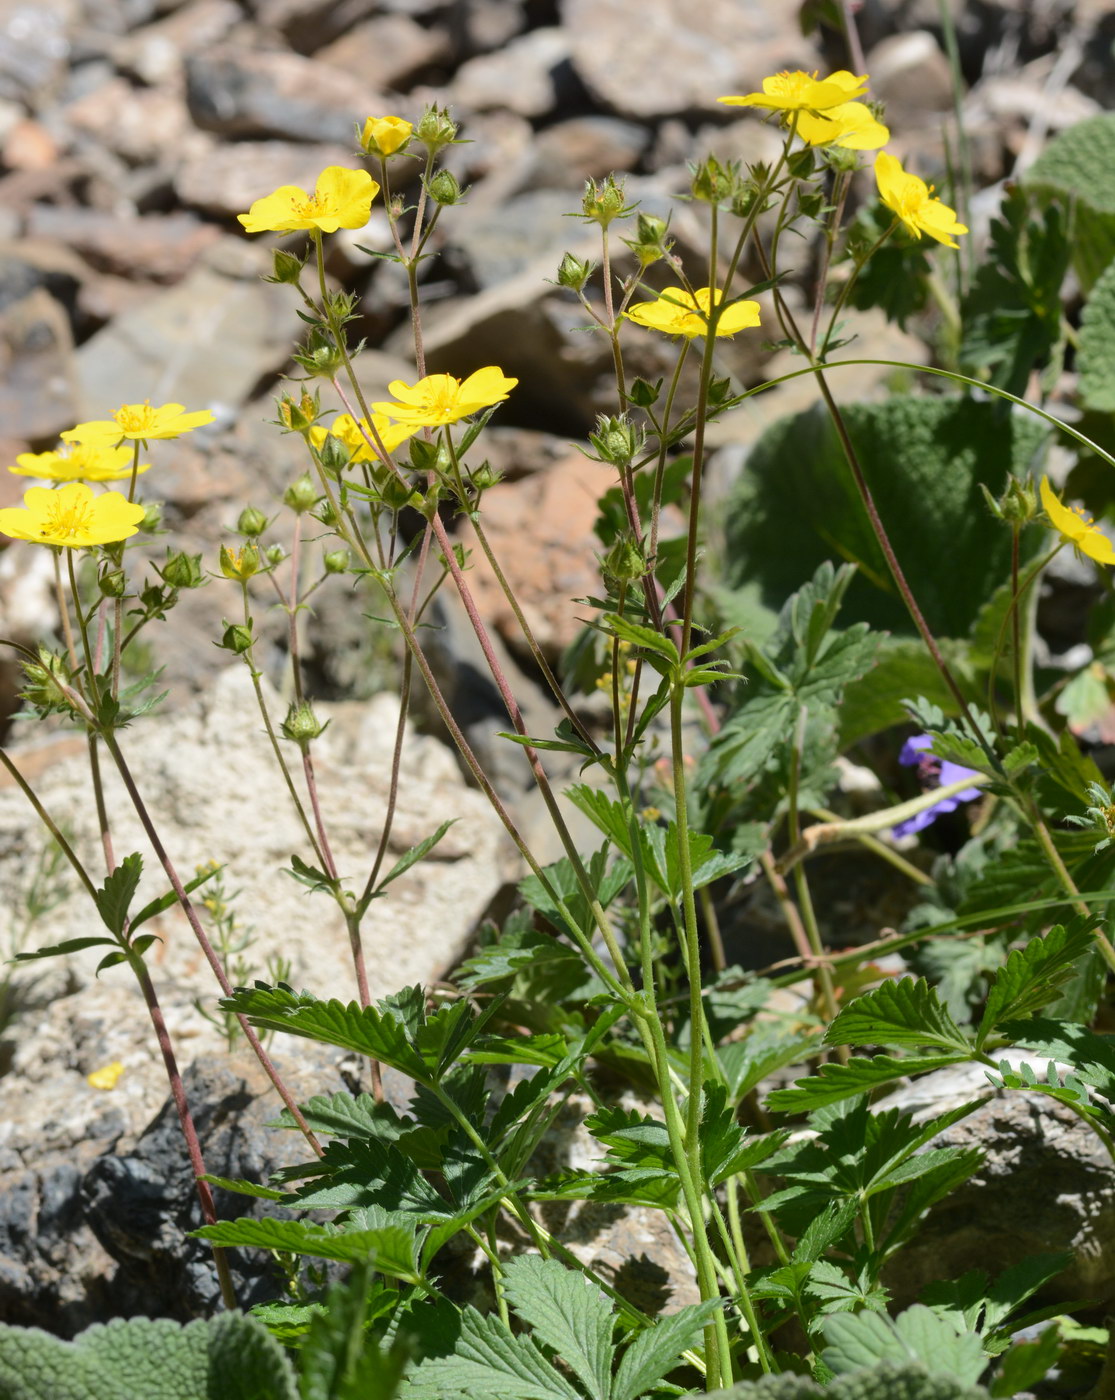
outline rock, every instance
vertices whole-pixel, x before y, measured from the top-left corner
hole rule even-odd
[[[82,259],[66,248],[41,240],[16,239],[0,242],[0,311],[21,299],[37,287],[44,287],[53,298],[69,310],[73,308],[78,289],[90,271]]]
[[[571,50],[571,39],[565,28],[550,27],[532,30],[495,52],[470,59],[457,70],[452,87],[453,103],[464,110],[506,109],[526,118],[541,117],[558,108],[569,89],[567,74]]]
[[[802,38],[791,7],[773,8],[756,0],[710,0],[698,9],[683,0],[643,0],[635,22],[627,0],[561,0],[560,17],[572,40],[572,63],[582,83],[599,103],[621,115],[635,118],[725,110],[716,106],[718,96],[756,90],[763,76],[783,68],[816,67],[808,42]]]
[[[311,191],[321,171],[330,165],[355,164],[351,149],[338,145],[304,145],[281,141],[258,142],[243,141],[222,146],[185,163],[175,178],[175,191],[182,204],[211,213],[231,216],[248,210],[252,202],[284,184],[293,184]]]
[[[233,0],[192,0],[163,18],[119,39],[111,48],[113,63],[117,71],[138,79],[152,88],[164,87],[167,91],[180,92],[184,84],[184,57],[187,53],[202,51],[222,42],[243,19],[243,9]]]
[[[24,297],[7,306],[0,315],[0,418],[6,434],[30,440],[52,437],[75,422],[77,394],[72,335],[66,313],[43,287],[37,287]]]
[[[924,1283],[959,1276],[972,1269],[984,1270],[990,1278],[1034,1255],[1072,1249],[1075,1261],[1046,1285],[1042,1295],[1061,1300],[1088,1298],[1096,1306],[1108,1306],[1115,1295],[1115,1196],[1110,1157],[1097,1136],[1069,1108],[1042,1094],[999,1090],[974,1111],[931,1141],[930,1148],[953,1146],[982,1149],[986,1159],[975,1175],[930,1212],[913,1242],[902,1249],[888,1267],[887,1282],[901,1307],[912,1301]],[[918,1123],[988,1094],[983,1067],[970,1064],[931,1073],[888,1096],[875,1107],[906,1109]],[[1008,1059],[1031,1062],[1039,1074],[1046,1068],[1038,1056],[1014,1050]]]
[[[30,119],[20,121],[9,130],[4,140],[0,158],[5,166],[13,170],[45,170],[51,168],[58,158],[59,148],[53,136],[39,123]]]
[[[76,0],[0,0],[0,98],[25,101],[30,105],[45,99],[61,84],[70,52],[70,33],[79,13]]]
[[[390,110],[391,105],[369,84],[345,72],[294,54],[224,47],[186,59],[187,100],[193,120],[202,128],[232,139],[275,137],[307,142],[343,142],[355,149],[354,124],[370,113]],[[357,164],[354,154],[347,163]]]
[[[91,139],[101,143],[131,165],[153,164],[167,159],[177,164],[209,146],[207,139],[195,130],[182,96],[162,86],[155,88],[135,88],[123,78],[114,78],[63,109],[65,119],[74,134],[75,145]]]
[[[501,482],[485,494],[483,509],[484,532],[544,653],[553,662],[580,631],[582,610],[572,600],[596,589],[599,573],[594,554],[600,546],[592,528],[599,496],[616,482],[615,469],[574,452],[552,466],[514,483]],[[518,624],[468,524],[460,529],[460,537],[471,551],[472,568],[467,577],[482,616],[521,658],[525,646]]]
[[[203,259],[178,283],[131,312],[125,312],[83,344],[76,354],[82,409],[77,417],[98,418],[120,403],[145,399],[181,402],[192,408],[221,405],[237,409],[265,378],[275,374],[287,362],[298,328],[290,298],[259,280],[272,266],[268,251],[231,236],[213,245]]]
[[[500,200],[491,198],[487,191],[478,193],[476,199],[463,207],[447,234],[447,245],[465,263],[478,288],[492,288],[535,267],[544,259],[548,276],[553,277],[565,250],[581,230],[571,227],[567,215],[580,205],[579,195],[566,190],[540,189]]]
[[[526,23],[526,7],[521,0],[472,0],[466,5],[453,5],[449,17],[449,26],[457,54],[462,57],[488,52],[501,48],[521,33]]]
[[[635,170],[650,143],[650,133],[644,125],[605,116],[573,117],[548,127],[539,133],[532,147],[530,188],[551,187],[567,190],[579,190],[586,179],[599,179],[610,173]]]
[[[950,110],[953,102],[951,74],[948,59],[932,34],[924,29],[899,34],[883,40],[872,49],[867,59],[872,95],[886,104],[886,119],[893,128],[915,127],[930,114]]]
[[[184,211],[166,215],[154,214],[128,218],[88,209],[76,209],[40,204],[33,207],[28,225],[28,237],[56,241],[77,251],[96,269],[160,282],[178,281],[207,249],[222,238],[219,230]]]
[[[448,57],[448,41],[442,30],[422,27],[405,14],[383,14],[360,24],[344,35],[317,52],[317,59],[347,73],[358,73],[363,81],[380,91],[403,91],[415,78],[433,65],[444,63]]]
[[[383,10],[420,11],[420,5],[385,4],[380,0],[251,0],[250,8],[254,11],[257,20],[264,28],[276,31],[299,53],[310,54],[344,34],[354,25]],[[427,9],[432,0],[426,0]]]

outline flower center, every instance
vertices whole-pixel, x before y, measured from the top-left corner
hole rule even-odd
[[[456,413],[459,385],[451,381],[449,383],[441,382],[427,389],[423,406],[424,411],[432,415],[442,416],[451,415]]]
[[[123,433],[142,435],[155,430],[157,423],[157,417],[148,400],[142,405],[124,405],[112,415]]]
[[[313,219],[329,213],[329,200],[316,194],[304,200],[292,200],[291,205],[295,216],[301,219]]]
[[[51,542],[63,543],[87,532],[93,522],[93,512],[92,503],[87,500],[71,500],[67,506],[60,498],[48,506],[45,521],[40,530],[40,537]]]

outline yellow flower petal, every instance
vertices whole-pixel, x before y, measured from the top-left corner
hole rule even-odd
[[[489,366],[473,373],[463,382],[448,374],[430,375],[411,386],[400,380],[389,383],[388,392],[395,396],[395,402],[382,401],[372,405],[374,411],[385,415],[401,424],[415,427],[448,425],[506,399],[519,380],[504,375],[498,367]]]
[[[874,168],[879,193],[883,204],[894,212],[910,232],[918,238],[924,233],[952,249],[958,247],[951,235],[968,233],[967,227],[957,221],[955,211],[932,196],[932,189],[918,177],[904,170],[897,158],[881,151],[876,158]]]
[[[168,403],[154,409],[148,401],[142,404],[126,404],[114,412],[110,420],[98,420],[79,424],[73,429],[61,433],[62,441],[96,447],[113,446],[123,440],[144,441],[155,439],[172,439],[214,420],[214,414],[209,410],[187,412],[182,404]]]
[[[818,80],[817,75],[797,70],[783,72],[763,79],[761,92],[738,96],[719,97],[718,101],[730,105],[753,106],[789,112],[804,111],[822,111],[860,98],[866,90],[868,80],[867,75],[856,76],[845,70],[834,72],[824,79]]]
[[[409,139],[413,131],[413,124],[396,116],[370,117],[365,122],[361,136],[361,145],[368,154],[386,158],[402,148]]]
[[[122,493],[111,491],[96,496],[85,483],[69,483],[56,490],[32,486],[24,495],[24,506],[0,509],[0,533],[19,539],[59,546],[78,548],[120,541],[135,534],[146,513],[145,506],[130,502]]]
[[[889,129],[875,118],[867,105],[859,102],[848,102],[819,113],[803,111],[797,116],[796,133],[809,145],[834,145],[853,150],[874,150],[886,144],[890,137]]]
[[[98,1090],[110,1091],[114,1089],[126,1070],[121,1061],[114,1061],[88,1074],[87,1081],[90,1086]]]
[[[1081,552],[1099,563],[1107,565],[1115,564],[1115,545],[1095,526],[1090,518],[1077,508],[1065,506],[1054,493],[1047,478],[1043,477],[1040,486],[1040,494],[1043,507],[1053,526],[1063,538]]]
[[[82,480],[91,481],[123,480],[131,477],[134,458],[133,448],[126,446],[101,447],[75,441],[67,451],[17,454],[17,466],[9,467],[9,471],[15,474],[60,482]],[[150,464],[141,463],[136,470],[141,473],[148,470]]]
[[[381,460],[379,454],[367,439],[377,434],[384,449],[389,455],[418,430],[418,425],[405,425],[397,423],[381,413],[373,413],[371,422],[376,434],[364,432],[368,425],[366,418],[358,421],[347,413],[341,413],[327,426],[311,427],[310,436],[314,446],[320,450],[327,436],[333,436],[342,442],[350,450],[352,462],[373,461]]]
[[[320,173],[312,197],[297,186],[283,186],[252,204],[248,213],[236,216],[247,233],[270,231],[283,232],[315,228],[328,233],[336,232],[340,228],[361,228],[369,221],[371,204],[380,187],[366,171],[330,165]]]
[[[638,304],[625,313],[628,319],[647,328],[690,339],[707,334],[711,291],[706,287],[691,292],[681,287],[671,287],[665,289],[656,300]],[[731,336],[741,329],[758,326],[760,322],[760,305],[754,301],[738,301],[727,307],[717,321],[716,336]],[[717,289],[713,304],[719,305],[724,294]]]

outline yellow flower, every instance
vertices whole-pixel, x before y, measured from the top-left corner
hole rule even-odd
[[[1040,486],[1040,494],[1043,507],[1053,526],[1074,548],[1101,564],[1110,565],[1115,564],[1115,548],[1110,541],[1079,508],[1065,506],[1054,493],[1047,478],[1043,477]]]
[[[639,325],[671,335],[681,335],[689,339],[707,334],[711,290],[707,287],[690,292],[681,287],[671,287],[664,290],[656,300],[636,305],[625,313],[627,318]],[[716,336],[731,336],[741,329],[760,326],[760,309],[758,301],[742,300],[731,304],[722,313],[716,327]],[[713,305],[719,305],[723,296],[722,291],[716,290]]]
[[[236,216],[248,233],[267,231],[283,232],[315,228],[327,233],[334,233],[340,228],[354,229],[363,227],[368,222],[372,202],[380,187],[366,171],[330,165],[320,174],[312,197],[299,187],[289,185],[280,187],[271,194],[254,202],[248,213]]]
[[[154,439],[173,439],[202,425],[213,421],[215,415],[209,410],[186,412],[183,405],[170,402],[154,409],[148,400],[142,404],[126,404],[114,412],[110,420],[99,420],[83,423],[61,434],[63,441],[97,447],[114,445],[125,439],[143,441]]]
[[[744,96],[719,97],[718,101],[730,105],[763,107],[787,112],[822,111],[856,100],[865,93],[868,80],[866,75],[857,77],[845,70],[840,70],[819,81],[815,72],[811,75],[800,70],[786,71],[763,79],[761,93],[751,93]]]
[[[350,449],[352,462],[379,461],[379,454],[369,445],[364,429],[368,427],[366,418],[358,421],[350,414],[344,413],[336,417],[328,426],[315,426],[310,429],[310,437],[314,446],[320,450],[327,436],[336,437]],[[373,413],[371,422],[387,453],[391,453],[418,430],[418,424],[405,425],[393,422],[389,417],[377,412]]]
[[[413,130],[413,123],[395,116],[370,117],[366,120],[360,139],[361,145],[367,154],[386,158],[400,150],[409,139]]]
[[[75,441],[65,450],[19,454],[16,459],[17,465],[8,468],[11,473],[60,482],[80,480],[91,481],[107,481],[131,478],[134,453],[128,446],[97,446]],[[149,470],[149,464],[139,464],[138,473]]]
[[[898,216],[909,231],[919,238],[923,232],[945,245],[955,249],[959,246],[949,235],[968,233],[968,228],[957,221],[955,211],[932,196],[932,188],[918,177],[905,171],[898,159],[884,152],[877,154],[874,167],[876,179],[882,203]]]
[[[55,490],[34,486],[25,493],[24,506],[0,509],[0,532],[18,539],[74,548],[117,542],[135,534],[146,513],[144,505],[129,502],[123,494],[113,490],[96,496],[88,485],[74,482]]]
[[[876,150],[890,139],[889,129],[876,119],[867,105],[860,102],[849,102],[827,109],[823,114],[803,111],[798,115],[796,132],[808,145],[818,146],[830,144],[853,150]]]
[[[123,1063],[119,1061],[114,1061],[88,1074],[87,1081],[90,1086],[96,1089],[110,1091],[114,1089],[125,1071]]]
[[[519,380],[506,377],[498,367],[488,366],[475,372],[463,381],[447,374],[430,375],[410,387],[402,381],[394,381],[387,386],[398,402],[377,402],[372,405],[374,412],[385,414],[398,422],[415,427],[448,425],[506,399]]]

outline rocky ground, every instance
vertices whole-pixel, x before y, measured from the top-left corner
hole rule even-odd
[[[289,291],[265,284],[273,238],[246,239],[234,216],[281,183],[311,184],[326,164],[354,164],[353,123],[373,113],[416,118],[429,101],[450,105],[468,141],[450,154],[468,200],[445,217],[426,286],[429,368],[461,374],[493,362],[521,381],[490,435],[488,454],[508,478],[489,496],[491,531],[545,648],[556,655],[578,626],[568,600],[589,590],[595,568],[591,522],[607,473],[574,446],[609,400],[610,362],[566,294],[548,283],[564,250],[588,248],[583,226],[567,219],[587,179],[626,169],[632,195],[672,220],[683,255],[702,246],[699,212],[670,198],[686,187],[686,162],[713,150],[724,159],[762,159],[775,138],[753,115],[739,120],[715,98],[750,90],[777,69],[846,66],[847,56],[835,34],[803,35],[797,5],[774,0],[379,0],[0,0],[0,458],[53,447],[61,430],[142,398],[214,410],[212,427],[159,449],[149,489],[165,501],[166,545],[214,555],[244,503],[265,508],[304,465],[295,444],[268,424],[299,325]],[[0,1318],[72,1330],[134,1303],[162,1266],[196,1271],[196,1259],[173,1253],[190,1188],[157,1194],[159,1136],[144,1133],[166,1096],[136,999],[118,972],[94,983],[88,962],[20,984],[22,1004],[0,1063]],[[275,873],[292,838],[269,825],[283,801],[236,766],[254,743],[254,723],[215,640],[233,588],[218,579],[190,596],[151,643],[170,693],[162,716],[137,732],[138,763],[183,863],[228,857],[265,955],[282,948],[296,960],[295,981],[348,996],[343,937]],[[964,116],[979,182],[975,234],[993,211],[1001,184],[1034,158],[1048,137],[1115,98],[1114,17],[1103,0],[952,0],[965,81]],[[410,792],[398,839],[418,840],[431,813],[462,818],[438,856],[376,930],[375,991],[443,974],[511,873],[491,818],[434,739],[421,739],[408,752]],[[392,727],[388,697],[365,703],[387,673],[345,583],[319,595],[310,680],[336,722],[323,755],[335,815],[354,863],[374,840]],[[941,173],[953,101],[937,0],[862,0],[857,19],[874,95],[886,101],[895,150],[929,178]],[[386,247],[386,225],[378,212],[368,229],[332,240],[329,271],[358,292],[365,382],[374,398],[393,377],[412,378],[403,284],[394,270],[356,247]],[[447,603],[435,652],[471,735],[492,758],[500,788],[536,828],[518,756],[490,740],[503,721],[460,617]],[[31,643],[51,636],[57,623],[41,550],[0,546],[0,635]],[[17,756],[91,849],[79,743],[17,723],[10,736]],[[204,986],[184,929],[168,917],[158,973],[185,1061],[213,1059],[223,1042],[192,1005]],[[21,911],[39,840],[19,792],[0,784],[0,956],[21,930]],[[718,424],[709,480],[722,497],[759,430],[811,392],[793,385]],[[210,1114],[217,1172],[259,1176],[281,1160],[221,1137],[225,1103],[247,1103],[260,1093],[198,1072],[197,1091]],[[109,1182],[138,1182],[166,1256],[111,1219]],[[924,359],[924,344],[866,316],[859,329],[865,352]],[[745,385],[771,373],[757,340],[728,346],[727,367]],[[35,943],[80,932],[85,915],[69,900],[35,929]],[[85,1075],[117,1058],[127,1071],[111,1095],[88,1086]],[[336,1087],[335,1066],[299,1070],[299,1093]],[[519,674],[533,733],[552,721],[546,703]],[[515,631],[477,575],[514,669]],[[0,505],[18,503],[26,480],[0,471]],[[282,683],[282,628],[273,627],[272,679]],[[652,376],[661,368],[653,345],[630,368]],[[843,382],[850,396],[873,393],[875,381]],[[11,709],[11,670],[0,677],[0,703]],[[194,1277],[191,1308],[205,1306],[205,1282]],[[201,743],[218,744],[219,762],[198,759]]]

